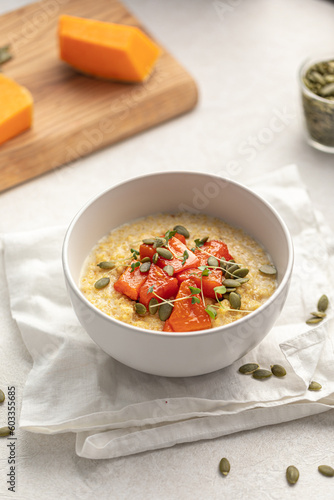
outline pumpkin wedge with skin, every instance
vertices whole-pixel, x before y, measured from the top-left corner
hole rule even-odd
[[[33,98],[28,90],[13,80],[2,74],[0,74],[0,144],[12,138],[31,127],[33,116]]]
[[[137,27],[136,27],[65,15],[59,17],[58,38],[59,36],[60,58],[82,73],[101,78],[127,82],[142,82],[150,75],[157,60],[161,53],[161,49]]]

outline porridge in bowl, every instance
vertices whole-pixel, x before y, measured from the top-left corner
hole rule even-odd
[[[85,297],[96,307],[111,317],[134,326],[150,330],[171,332],[196,331],[227,325],[241,318],[260,307],[276,290],[276,270],[268,254],[256,241],[242,230],[233,227],[219,219],[210,216],[181,213],[177,214],[158,214],[138,219],[116,228],[98,242],[87,258],[81,274],[80,288]]]

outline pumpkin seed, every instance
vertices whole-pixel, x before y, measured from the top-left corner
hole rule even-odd
[[[151,262],[151,261],[150,257],[146,256],[148,257],[144,257],[143,260],[142,258],[140,262],[143,263],[147,262]]]
[[[159,308],[159,317],[161,321],[166,321],[170,316],[172,312],[173,308],[172,304],[170,304],[166,302],[165,302],[161,304]]]
[[[269,378],[272,376],[272,372],[268,370],[259,368],[260,369],[255,370],[252,375],[253,377],[254,378],[259,380]]]
[[[210,256],[207,261],[208,266],[217,267],[219,266],[219,262],[215,257],[211,256]]]
[[[203,245],[208,241],[209,237],[210,236],[207,236],[203,237],[201,240],[200,238],[200,242],[199,242],[201,246]]]
[[[271,366],[271,372],[272,372],[274,376],[279,377],[283,377],[286,375],[286,371],[284,367],[280,365],[276,364],[272,365]]]
[[[156,251],[161,257],[168,260],[172,260],[173,258],[173,254],[166,248],[162,248],[158,247]]]
[[[155,253],[152,258],[152,262],[155,264],[157,263],[159,256],[159,254],[157,253]]]
[[[234,275],[240,278],[245,278],[245,276],[249,273],[249,269],[245,268],[241,268],[237,269],[234,273]]]
[[[326,313],[324,312],[318,311],[314,311],[316,312],[311,312],[311,316],[312,315],[319,318],[324,318],[326,317]]]
[[[229,295],[229,301],[232,308],[233,309],[240,309],[241,305],[241,300],[240,295],[232,291]]]
[[[259,365],[256,363],[248,363],[244,365],[243,365],[239,368],[239,372],[246,375],[251,374],[257,370],[258,368],[259,370]]]
[[[145,273],[147,273],[149,270],[151,266],[151,262],[149,261],[145,261],[147,262],[142,263],[139,268],[140,272]]]
[[[169,276],[173,276],[174,272],[174,270],[173,266],[169,265],[165,265],[163,269]]]
[[[318,471],[323,475],[329,477],[333,477],[334,475],[334,470],[331,466],[325,465],[322,465],[318,466]]]
[[[154,240],[153,247],[155,248],[159,248],[165,246],[167,243],[165,238],[155,238]]]
[[[226,293],[228,294],[232,292],[235,292],[236,290],[236,288],[233,288],[229,287],[227,288],[226,289]],[[229,298],[229,297],[230,296],[226,297]]]
[[[235,281],[237,281],[241,284],[247,283],[249,280],[249,278],[236,278]]]
[[[102,269],[110,269],[110,270],[115,268],[116,266],[116,264],[112,261],[103,261],[96,265]]]
[[[94,286],[96,289],[100,289],[104,288],[109,284],[110,280],[110,278],[108,277],[102,277],[104,278],[100,278],[99,280],[95,282]]]
[[[3,403],[5,399],[5,395],[3,391],[0,389],[0,403]]]
[[[225,271],[227,267],[227,263],[228,264],[225,258],[223,257],[220,261],[219,265],[221,269],[222,268]]]
[[[158,309],[157,304],[159,304],[159,300],[158,302],[157,298],[153,297],[149,302],[148,308],[151,315],[154,315],[157,311]]]
[[[226,278],[232,278],[235,271],[239,269],[239,265],[237,264],[232,264],[227,266],[225,274]]]
[[[145,315],[147,311],[146,307],[142,304],[138,302],[137,304],[136,302],[134,308],[136,313],[141,316]]]
[[[295,466],[291,465],[286,470],[286,477],[289,484],[294,484],[298,481],[299,477],[299,472],[297,468]]]
[[[320,317],[313,317],[306,320],[306,324],[316,324],[322,321],[324,319]]]
[[[10,47],[9,45],[5,45],[7,46],[0,47],[0,65],[3,64],[11,59],[12,59],[12,55],[10,53]]]
[[[225,458],[225,457],[221,459],[219,465],[219,469],[222,475],[227,476],[227,475],[230,471],[230,464],[227,458]]]
[[[277,270],[275,266],[273,265],[262,265],[258,270],[264,274],[269,275],[275,275],[277,274]]]
[[[155,239],[153,238],[147,238],[142,240],[144,244],[151,245],[153,245],[155,243]]]
[[[187,239],[190,237],[190,233],[189,232],[184,226],[180,225],[176,225],[173,229],[173,230],[182,235]]]
[[[5,437],[10,435],[11,433],[11,431],[8,426],[4,426],[6,427],[1,427],[0,430],[0,437]]]
[[[328,298],[326,295],[322,295],[319,300],[317,306],[318,311],[323,312],[324,312],[327,310],[328,306],[329,303]]]
[[[241,283],[239,281],[231,279],[224,279],[223,281],[223,285],[226,287],[230,287],[235,288],[241,286]]]
[[[311,381],[311,382],[308,387],[308,390],[313,391],[318,391],[322,389],[322,385],[319,383],[315,381]]]

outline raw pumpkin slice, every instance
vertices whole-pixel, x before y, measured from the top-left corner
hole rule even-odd
[[[97,77],[129,82],[142,82],[150,75],[157,60],[161,53],[161,49],[137,27],[105,22],[65,15],[59,17],[59,27],[58,31],[60,51],[60,58],[81,72]]]
[[[0,74],[0,144],[12,138],[31,127],[33,115],[33,98],[28,90],[13,80],[2,74]]]
[[[169,323],[172,329],[176,332],[185,332],[194,331],[211,328],[211,320],[207,312],[206,312],[200,295],[195,295],[201,302],[193,304],[191,298],[184,299],[186,297],[190,295],[190,291],[189,286],[196,286],[194,280],[188,280],[181,283],[176,299],[184,298],[182,299],[184,300],[175,301],[172,313],[169,319]]]
[[[127,296],[133,300],[138,300],[140,290],[147,278],[147,273],[141,273],[138,266],[132,270],[130,265],[122,274],[114,284],[115,290]]]
[[[175,273],[191,268],[197,267],[201,264],[198,258],[184,243],[174,236],[169,240],[168,244],[168,248],[175,257],[171,260],[165,259],[160,257],[157,262],[157,265],[162,268],[167,265],[171,265],[174,269]],[[185,251],[187,251],[188,256],[182,265],[183,257]]]
[[[164,299],[168,299],[177,294],[178,288],[178,279],[171,277],[156,265],[152,263],[150,269],[148,273],[147,279],[143,285],[140,290],[139,299],[140,302],[147,307],[151,299],[156,296],[153,294],[155,293],[149,292],[150,287],[154,286],[154,292],[158,295]]]
[[[210,275],[202,277],[202,282],[203,292],[204,296],[216,299],[214,288],[222,285],[222,271],[219,269],[211,269]],[[180,272],[176,276],[180,284],[181,283],[186,280],[193,279],[196,284],[196,287],[201,288],[201,271],[197,269],[190,269]],[[219,293],[217,297],[220,297]]]
[[[200,259],[200,265],[206,265],[208,257],[211,255],[219,259],[225,258],[226,261],[233,259],[228,250],[227,245],[223,242],[219,240],[210,240],[205,243],[202,247],[195,250],[195,255]]]

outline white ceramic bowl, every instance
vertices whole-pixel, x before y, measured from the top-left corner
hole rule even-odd
[[[281,311],[287,296],[293,263],[293,248],[291,238],[284,222],[270,205],[250,190],[237,183],[210,174],[185,172],[165,172],[138,177],[120,184],[105,191],[83,207],[71,223],[66,234],[63,247],[63,265],[66,282],[73,307],[79,320],[92,339],[109,355],[128,366],[150,374],[174,377],[199,375],[211,372],[230,365],[260,343],[273,326]],[[271,256],[277,269],[278,288],[265,304],[245,317],[229,325],[190,333],[182,332],[175,333],[150,331],[123,323],[105,314],[92,305],[82,294],[78,285],[81,269],[84,261],[97,241],[113,229],[137,218],[160,212],[175,213],[183,210],[215,216],[234,226],[242,228],[264,247]]]

